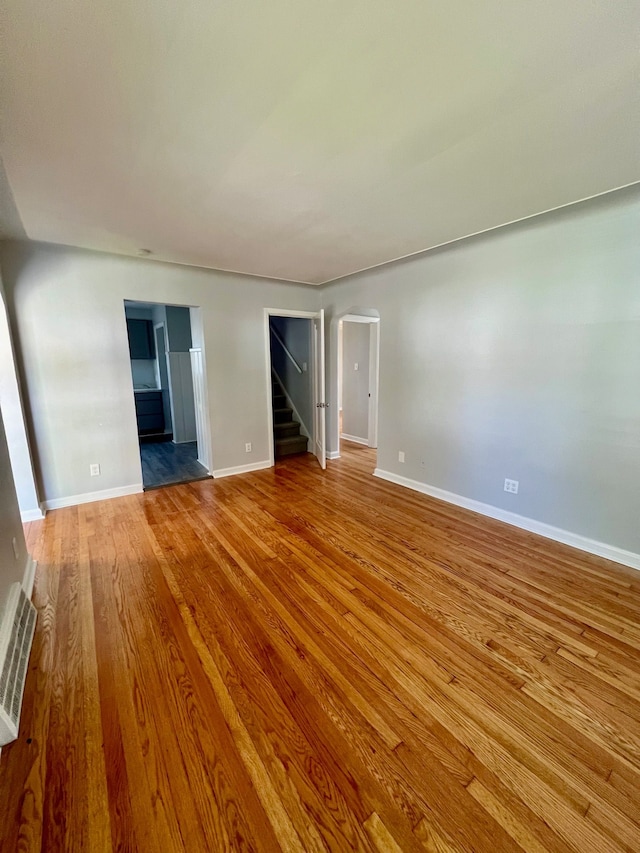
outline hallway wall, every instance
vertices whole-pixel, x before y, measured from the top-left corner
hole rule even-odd
[[[343,335],[343,370],[342,407],[343,413],[342,434],[361,439],[366,443],[368,439],[369,415],[369,365],[370,343],[370,324],[344,321],[342,325]]]

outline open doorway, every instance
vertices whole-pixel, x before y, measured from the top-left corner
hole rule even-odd
[[[348,313],[338,321],[338,446],[342,452],[344,441],[376,450],[378,441],[378,386],[379,364],[379,318]]]
[[[272,436],[271,462],[293,455],[313,453],[324,470],[326,466],[325,439],[326,435],[325,416],[326,410],[324,368],[324,312],[298,312],[265,309],[265,339],[267,348],[269,415],[269,425]]]
[[[126,300],[125,308],[143,483],[145,490],[210,477],[203,438],[198,435],[198,425],[203,416],[197,410],[204,405],[199,399],[198,376],[194,369],[194,355],[202,351],[193,348],[193,339],[191,326],[191,311],[190,307],[136,302]]]

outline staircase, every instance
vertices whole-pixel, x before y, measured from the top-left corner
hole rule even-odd
[[[272,384],[273,423],[275,456],[276,459],[296,454],[307,452],[308,438],[300,434],[300,423],[294,418],[292,409],[287,406],[286,397],[278,380],[273,376]]]

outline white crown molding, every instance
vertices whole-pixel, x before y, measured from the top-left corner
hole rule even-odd
[[[373,475],[379,478],[435,498],[492,518],[597,556],[640,570],[640,554],[635,553],[570,532],[536,520],[446,491],[433,486],[380,469],[376,468]]]

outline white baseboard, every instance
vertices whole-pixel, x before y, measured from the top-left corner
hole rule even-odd
[[[353,442],[368,446],[369,443],[367,439],[355,436],[349,434],[341,433],[340,437],[341,441],[342,439]]]
[[[33,560],[32,556],[28,555],[27,563],[23,574],[22,587],[28,598],[31,599],[32,596],[36,570],[37,566],[37,562]]]
[[[261,470],[272,467],[271,462],[267,460],[261,462],[226,468],[212,471],[213,478],[217,479],[229,476]]]
[[[21,512],[21,519],[22,523],[27,523],[44,519],[45,515],[41,507],[36,509],[28,510]]]
[[[379,478],[495,519],[597,556],[640,570],[640,555],[605,543],[600,542],[500,508],[455,494],[433,486],[380,469],[376,468],[373,475]]]
[[[144,490],[142,483],[137,483],[126,486],[119,487],[54,499],[43,502],[43,509],[47,511],[98,501],[140,493]]]
[[[333,460],[337,459],[341,457],[340,451],[327,451],[326,456],[327,460]]]

